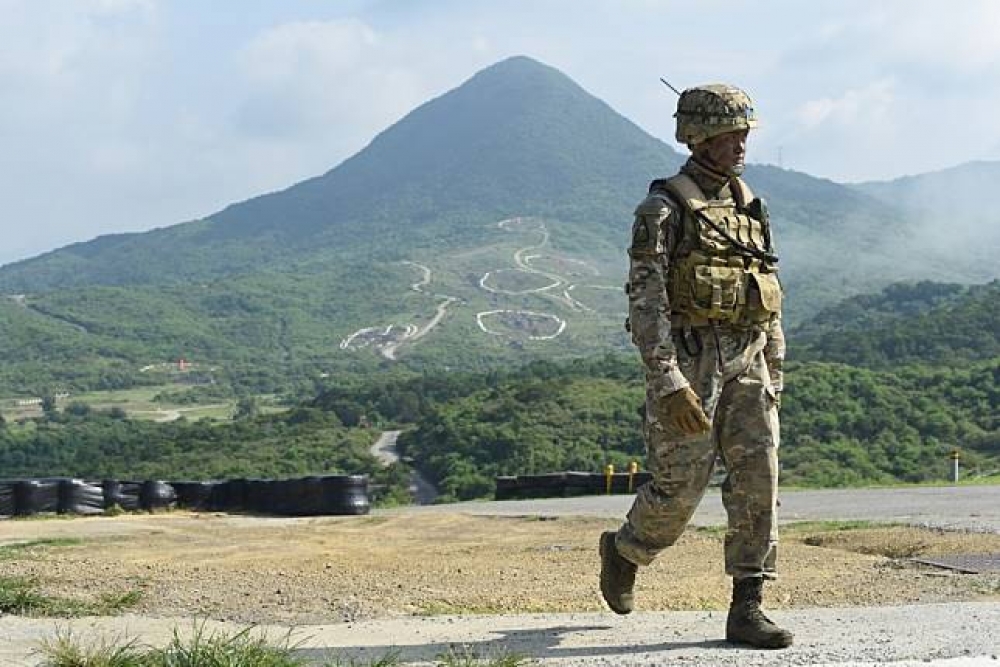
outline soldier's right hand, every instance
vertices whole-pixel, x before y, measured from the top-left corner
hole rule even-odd
[[[690,387],[686,387],[660,399],[659,414],[665,426],[686,435],[695,435],[705,433],[711,430],[711,424],[702,407],[699,397]]]

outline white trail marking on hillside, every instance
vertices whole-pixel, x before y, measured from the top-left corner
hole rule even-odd
[[[397,353],[401,345],[413,343],[427,335],[432,329],[440,324],[447,312],[448,307],[460,300],[456,297],[439,294],[431,294],[425,290],[432,280],[432,272],[430,268],[416,262],[405,260],[400,263],[417,268],[421,273],[420,280],[411,284],[410,289],[418,293],[444,300],[435,308],[435,313],[429,322],[422,327],[410,323],[403,325],[389,325],[382,331],[377,327],[368,327],[357,330],[342,340],[339,345],[340,349],[361,348],[373,345],[383,357],[393,361],[397,360]],[[393,335],[393,329],[400,329],[399,334]]]
[[[568,293],[574,288],[566,278],[550,271],[545,271],[531,266],[531,261],[546,255],[538,252],[549,245],[551,235],[544,222],[536,221],[535,226],[525,230],[541,233],[538,243],[517,249],[513,255],[514,268],[501,268],[485,272],[479,280],[479,286],[486,292],[515,296],[531,294],[551,299],[577,312],[596,312]],[[487,284],[491,277],[503,271],[519,271],[540,276],[550,281],[549,285],[523,290],[506,290]],[[478,328],[485,333],[498,336],[511,335],[489,329],[484,322],[484,317],[504,312],[525,314],[552,319],[558,323],[558,328],[555,333],[543,336],[529,336],[529,340],[550,340],[562,334],[568,324],[565,320],[553,314],[517,309],[482,311],[476,315]],[[517,217],[502,220],[496,224],[501,229],[512,232],[514,227],[523,227],[530,218]],[[580,264],[595,275],[599,275],[599,271],[585,261],[551,255],[559,261],[570,262]]]
[[[554,333],[542,336],[528,335],[529,340],[550,340],[555,338],[563,333],[567,325],[566,321],[552,314],[525,310],[497,309],[498,310],[482,311],[476,314],[476,318],[477,324],[483,332],[491,335],[500,336],[510,335],[502,332],[489,329],[484,323],[483,319],[489,316],[498,314],[507,313],[518,315],[528,315],[553,320],[557,323],[558,327]]]

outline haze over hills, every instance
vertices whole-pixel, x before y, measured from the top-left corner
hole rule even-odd
[[[100,384],[137,382],[136,370],[151,362],[183,356],[279,376],[376,363],[382,358],[403,359],[420,367],[482,367],[535,357],[572,356],[626,347],[621,288],[632,209],[652,178],[674,173],[684,158],[552,68],[522,56],[486,68],[459,87],[423,105],[375,138],[367,148],[321,176],[229,207],[207,218],[144,233],[106,236],[0,268],[0,292],[19,297],[0,301],[0,354],[12,361],[0,381],[14,390],[76,376],[84,385],[98,381],[80,368],[101,368]],[[875,290],[894,280],[925,278],[960,282],[985,280],[997,274],[997,263],[959,261],[949,249],[916,243],[913,215],[885,188],[845,185],[774,167],[750,165],[746,180],[770,202],[792,325],[845,296]]]
[[[881,182],[862,183],[854,186],[857,191],[872,196],[897,208],[907,218],[911,244],[921,253],[944,257],[966,265],[970,271],[978,268],[978,278],[986,280],[996,276],[1000,260],[1000,226],[995,206],[987,202],[1000,186],[1000,161],[973,161],[944,170]]]

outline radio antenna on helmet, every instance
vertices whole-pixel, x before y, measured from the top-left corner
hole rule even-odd
[[[676,94],[679,96],[681,95],[681,92],[679,91],[673,86],[664,78],[660,76],[660,81],[670,89]]]

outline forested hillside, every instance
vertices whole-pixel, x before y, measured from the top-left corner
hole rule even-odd
[[[831,486],[947,479],[951,449],[961,447],[966,465],[981,472],[1000,470],[1000,425],[997,408],[1000,403],[1000,358],[960,369],[918,366],[883,372],[838,364],[790,363],[783,407],[782,473],[784,484]],[[485,384],[473,392],[426,406],[416,428],[401,438],[402,448],[453,498],[470,498],[490,493],[494,475],[539,473],[570,469],[598,472],[609,462],[620,468],[632,460],[643,461],[640,411],[644,395],[639,381],[640,371],[633,359],[620,358],[599,367],[571,365],[527,368],[489,388]]]
[[[825,360],[872,367],[889,367],[917,363],[950,365],[1000,358],[1000,280],[983,285],[964,286],[923,281],[915,284],[896,284],[878,294],[853,297],[823,311],[796,332],[796,358],[804,360]]]
[[[418,374],[399,366],[368,375],[325,379],[326,388],[309,404],[283,415],[245,419],[232,424],[190,423],[151,424],[72,405],[64,412],[0,428],[0,467],[9,475],[149,476],[208,478],[220,476],[273,476],[326,472],[370,472],[400,498],[406,493],[401,467],[382,472],[366,450],[375,433],[362,425],[407,427],[399,442],[403,454],[440,486],[443,500],[491,496],[495,475],[540,473],[571,469],[596,472],[609,462],[621,467],[644,458],[641,438],[642,372],[635,354],[618,354],[477,372],[428,370]],[[786,484],[830,486],[945,480],[949,473],[948,454],[960,448],[967,475],[1000,470],[1000,368],[997,283],[968,287],[924,283],[894,286],[877,295],[852,299],[791,335],[783,410],[782,476]],[[868,350],[847,360],[828,360],[846,350]],[[935,332],[934,345],[921,344],[925,331]]]
[[[793,332],[783,412],[783,477],[785,483],[820,486],[939,480],[947,478],[949,452],[959,447],[968,470],[984,473],[1000,469],[1000,327],[997,322],[996,284],[967,287],[922,283],[893,286],[877,295],[852,299],[803,328],[801,349]],[[632,355],[563,364],[540,363],[505,373],[427,377],[361,391],[328,390],[316,403],[347,417],[364,412],[418,424],[400,440],[403,449],[453,497],[466,498],[487,493],[494,475],[536,473],[567,469],[597,471],[608,461],[619,466],[642,458],[640,411],[643,399],[640,365]],[[869,354],[852,363],[820,361],[825,349],[820,343],[842,339]],[[920,340],[923,328],[937,333],[934,345],[912,345],[898,341]],[[831,357],[842,348],[833,346]]]

